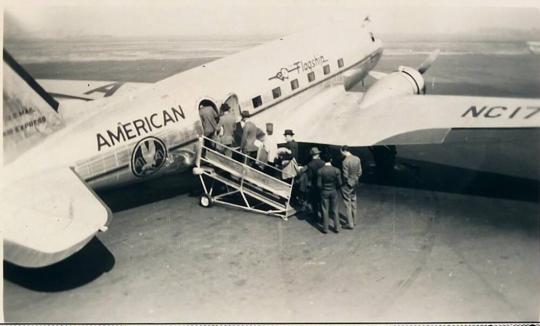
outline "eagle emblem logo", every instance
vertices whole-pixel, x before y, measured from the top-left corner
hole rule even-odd
[[[162,167],[166,160],[167,156],[167,150],[163,141],[158,138],[150,136],[139,141],[136,145],[132,153],[131,164],[131,169],[134,175],[139,177],[143,177],[151,175],[157,172]]]

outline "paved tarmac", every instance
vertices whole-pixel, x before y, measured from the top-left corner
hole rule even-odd
[[[315,222],[301,215],[287,221],[220,206],[205,208],[198,206],[198,198],[188,192],[194,180],[183,174],[128,188],[100,193],[115,212],[109,230],[72,258],[48,269],[26,270],[5,263],[4,298],[5,320],[11,322],[89,322],[324,321],[439,321],[538,320],[540,303],[540,206],[535,198],[496,198],[488,193],[473,195],[438,189],[424,190],[398,181],[423,178],[422,174],[401,168],[391,186],[381,184],[367,171],[358,195],[360,222],[356,229],[323,235]],[[462,171],[467,180],[482,180],[482,176],[473,177]],[[497,184],[497,176],[488,176],[489,184]],[[430,164],[419,168],[429,176]]]
[[[4,263],[4,315],[7,322],[72,322],[339,321],[531,321],[540,319],[540,178],[538,134],[521,135],[521,140],[484,145],[462,144],[426,147],[401,147],[396,174],[392,179],[378,180],[367,168],[358,194],[360,222],[355,230],[323,235],[315,223],[302,216],[285,222],[280,219],[217,206],[207,209],[198,206],[198,197],[190,195],[194,182],[189,175],[179,175],[138,185],[99,193],[114,212],[114,218],[108,230],[71,258],[45,269],[29,270]],[[455,94],[539,97],[538,56],[441,56],[426,76],[428,94]],[[424,56],[384,56],[377,70],[389,71],[401,64],[418,65]],[[363,149],[359,154],[369,167],[369,152]],[[134,69],[123,69],[127,73],[145,75]]]

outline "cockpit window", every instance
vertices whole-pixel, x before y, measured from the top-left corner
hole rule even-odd
[[[372,32],[370,32],[370,35],[372,42],[375,42],[375,38]]]

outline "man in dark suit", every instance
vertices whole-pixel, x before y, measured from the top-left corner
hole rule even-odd
[[[240,146],[242,138],[243,132],[243,128],[245,124],[245,122],[249,113],[245,111],[241,111],[241,120],[236,123],[235,128],[233,134],[234,142],[235,146]]]
[[[321,152],[317,147],[313,147],[310,151],[310,155],[312,156],[312,160],[305,166],[307,176],[309,181],[309,199],[313,213],[314,213],[315,217],[319,217],[320,209],[320,195],[319,190],[317,186],[317,181],[318,173],[319,169],[323,167],[325,163],[320,157]]]
[[[324,155],[325,165],[318,170],[317,175],[317,185],[320,191],[321,204],[323,219],[323,233],[327,233],[329,226],[329,212],[331,213],[334,221],[334,229],[336,233],[340,232],[341,228],[338,211],[338,190],[342,184],[340,170],[331,165],[331,160],[330,155]]]
[[[280,165],[283,172],[283,178],[287,183],[292,178],[297,176],[299,166],[298,165],[298,144],[294,139],[294,132],[290,129],[286,129],[284,132],[286,143],[278,149]],[[295,181],[292,191],[292,204],[296,207],[301,207],[302,211],[305,203],[305,192],[302,192],[301,186],[299,182],[302,181],[302,174]],[[294,172],[291,174],[284,171],[290,171],[288,170],[294,166],[295,166]]]
[[[294,134],[293,130],[289,129],[284,130],[284,135],[286,142],[284,146],[285,148],[282,159],[284,160],[283,166],[287,165],[289,161],[290,161],[294,158],[298,163],[298,145],[294,139]]]
[[[341,153],[344,157],[342,164],[343,185],[341,191],[346,209],[349,229],[353,229],[356,222],[356,212],[357,208],[356,201],[356,190],[359,178],[362,174],[361,161],[359,157],[352,155],[347,145],[341,147]]]

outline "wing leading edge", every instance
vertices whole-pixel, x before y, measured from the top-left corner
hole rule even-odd
[[[432,95],[428,96],[414,95],[397,97],[384,100],[366,108],[360,109],[359,104],[363,94],[348,92],[337,88],[328,90],[315,97],[300,107],[281,112],[277,110],[270,113],[261,113],[257,120],[263,122],[273,122],[278,136],[285,129],[294,129],[297,141],[325,144],[357,146],[418,144],[435,144],[444,143],[450,131],[454,129],[497,129],[520,128],[540,128],[540,99]]]

